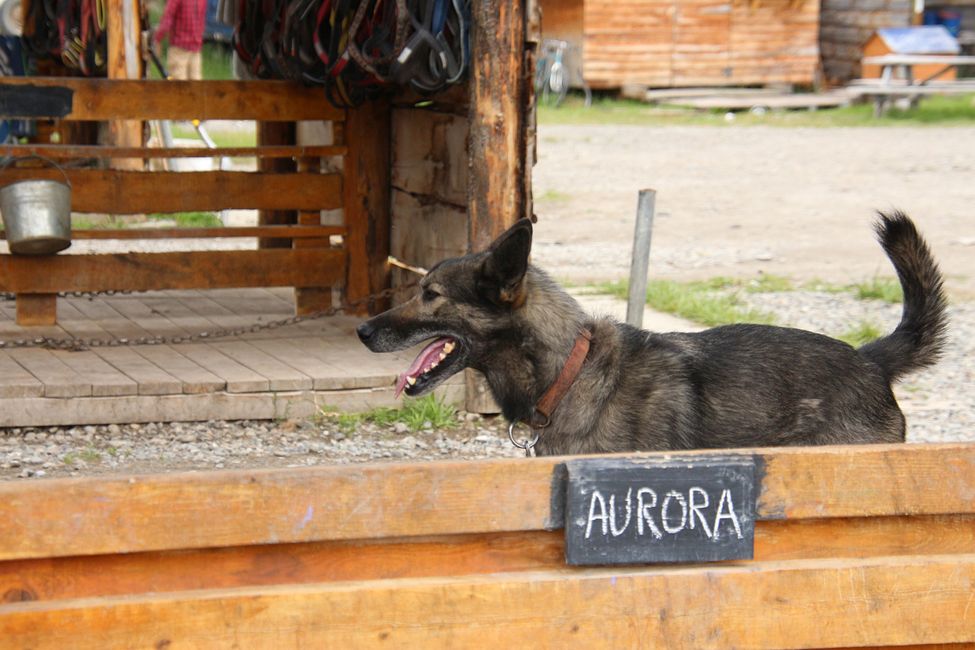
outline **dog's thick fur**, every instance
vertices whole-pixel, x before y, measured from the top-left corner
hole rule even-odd
[[[433,360],[448,340],[455,345],[437,366],[425,374],[419,359],[399,383],[411,395],[421,395],[468,366],[482,372],[507,419],[529,421],[536,403],[558,376],[581,329],[593,332],[591,348],[582,370],[543,431],[536,448],[541,455],[752,446],[903,442],[906,424],[891,389],[892,381],[935,362],[943,346],[946,326],[946,302],[938,268],[912,221],[901,213],[881,215],[876,227],[879,240],[894,266],[904,290],[903,319],[891,334],[857,349],[829,337],[799,329],[747,324],[723,326],[697,333],[650,333],[606,318],[593,319],[543,271],[528,264],[533,226],[527,219],[518,222],[496,240],[488,250],[440,262],[422,280],[420,294],[404,304],[368,320],[357,329],[361,340],[374,352],[397,351],[433,338],[439,341],[427,356]]]

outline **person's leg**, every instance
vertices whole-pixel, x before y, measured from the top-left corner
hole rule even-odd
[[[189,78],[189,62],[191,53],[181,48],[170,45],[168,49],[167,58],[167,65],[169,74],[171,79],[180,80],[184,80]]]
[[[191,52],[188,61],[188,79],[195,80],[202,80],[203,77],[202,72],[202,51]]]

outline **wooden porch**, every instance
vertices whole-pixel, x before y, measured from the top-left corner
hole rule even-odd
[[[412,352],[376,356],[359,343],[353,330],[362,317],[338,315],[232,337],[208,338],[204,342],[92,348],[83,352],[20,347],[0,349],[0,426],[43,426],[75,424],[309,417],[323,407],[359,410],[393,403],[393,379],[412,359]],[[0,301],[0,340],[33,339],[39,337],[63,338],[134,339],[147,336],[184,337],[203,332],[250,326],[289,318],[295,313],[294,291],[288,288],[270,289],[250,288],[170,291],[58,298],[59,325],[46,327],[22,327],[16,324],[13,300]],[[462,375],[445,390],[449,399],[460,399],[464,392]]]

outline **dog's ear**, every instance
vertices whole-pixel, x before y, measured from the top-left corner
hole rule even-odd
[[[520,306],[524,299],[524,278],[527,271],[532,239],[532,227],[530,219],[521,219],[496,239],[489,248],[479,273],[478,286],[480,293],[496,304],[503,305]]]

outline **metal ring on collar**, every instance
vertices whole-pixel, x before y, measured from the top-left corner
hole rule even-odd
[[[539,439],[540,435],[537,431],[529,427],[533,434],[531,438],[520,442],[515,439],[514,432],[516,425],[523,424],[528,425],[520,420],[515,419],[509,424],[508,431],[509,439],[514,446],[525,451],[528,454],[535,446]]]

